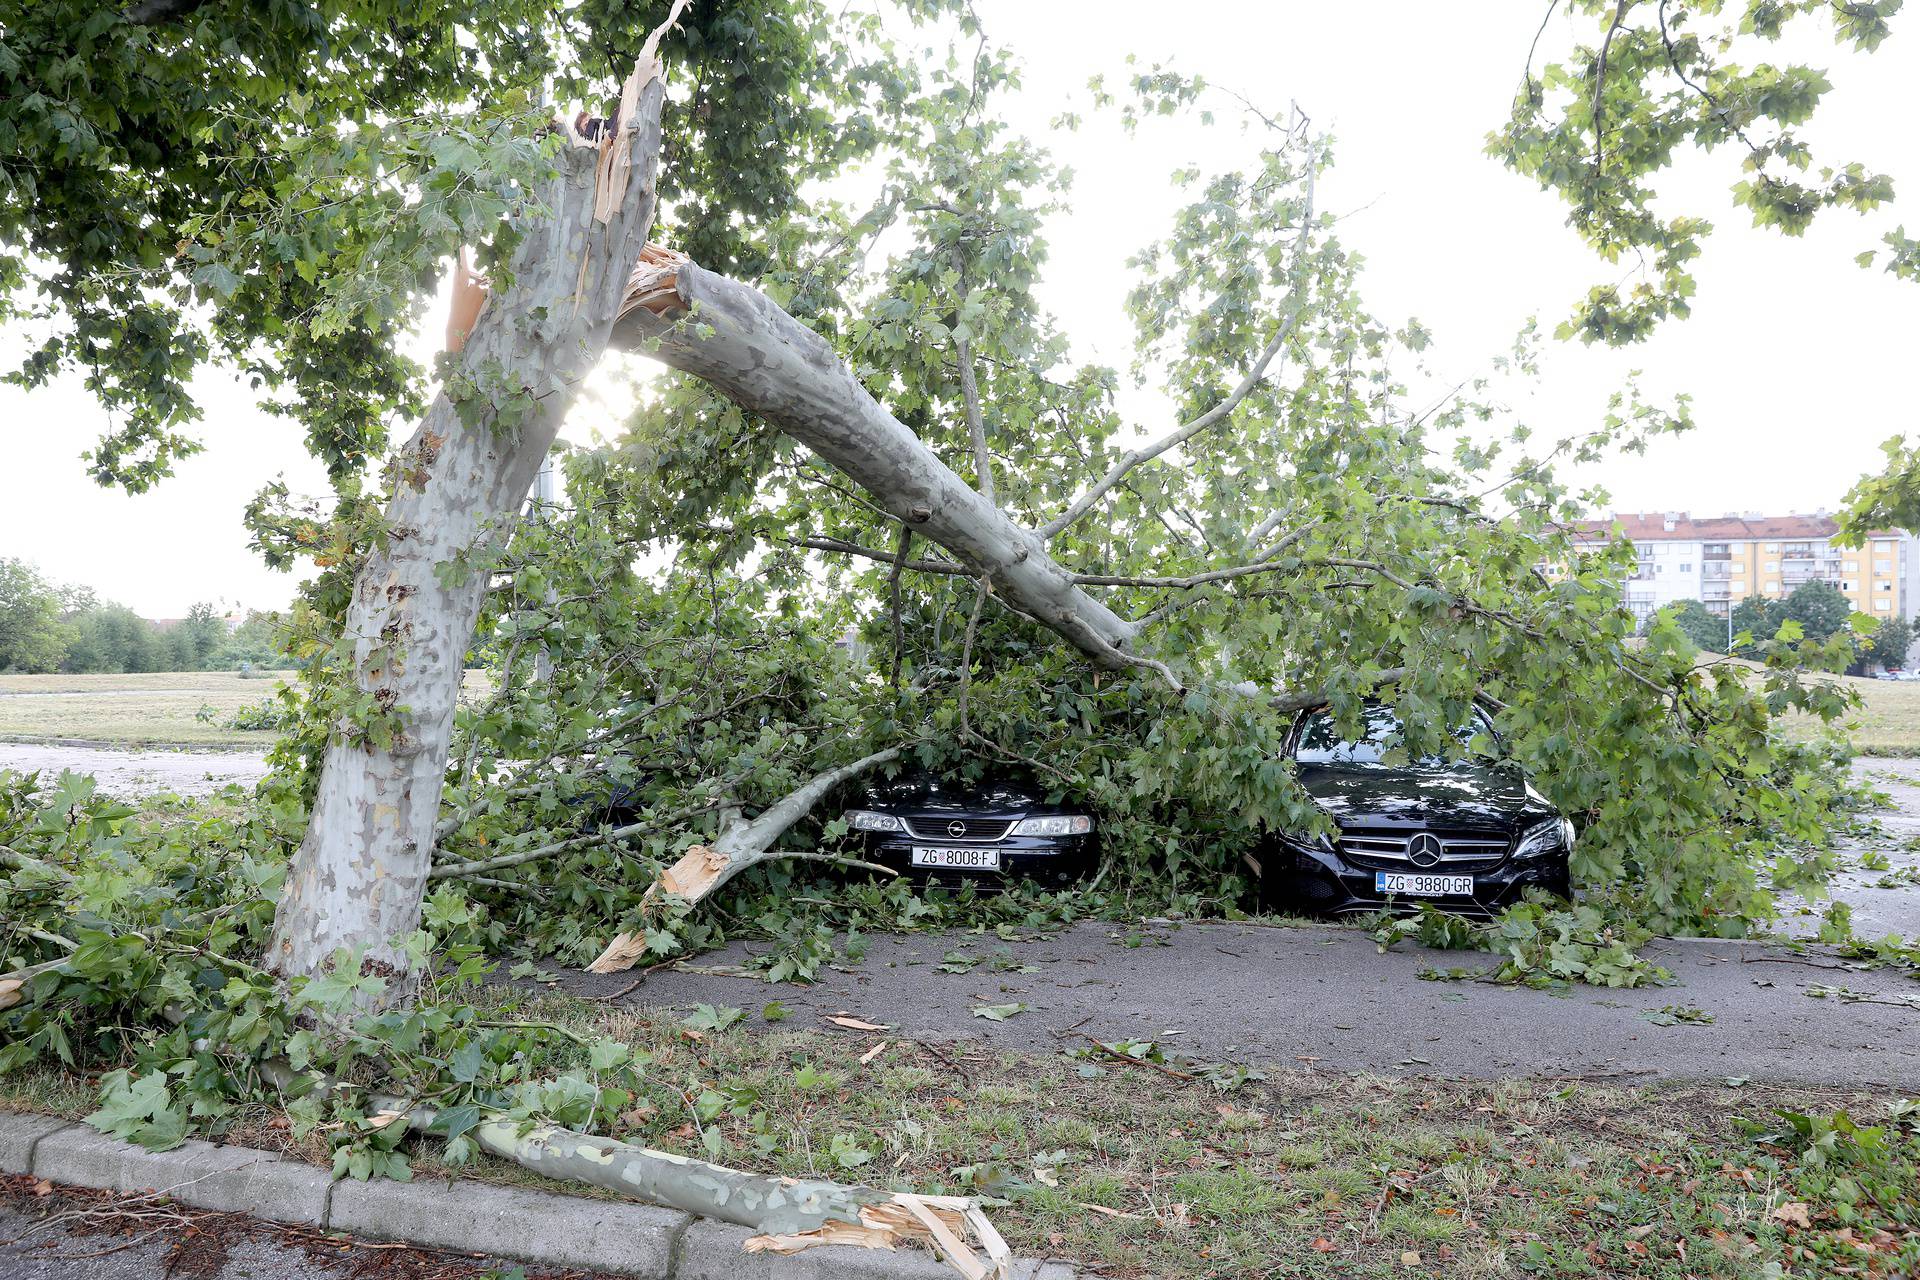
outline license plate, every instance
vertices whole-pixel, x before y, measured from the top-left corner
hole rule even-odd
[[[917,867],[952,868],[975,870],[999,870],[1001,866],[1001,853],[996,849],[913,846],[911,850],[910,863]]]
[[[1474,880],[1473,876],[1408,873],[1376,872],[1375,889],[1377,893],[1422,897],[1439,896],[1470,896],[1474,891]]]

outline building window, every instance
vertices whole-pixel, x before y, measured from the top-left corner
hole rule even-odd
[[[1769,553],[1776,553],[1779,549],[1778,543],[1768,543],[1764,545],[1764,550]]]
[[[1843,580],[1839,583],[1839,587],[1842,592],[1851,593],[1857,591],[1857,583]]]
[[[1842,567],[1844,572],[1858,572],[1858,561],[1852,560],[1844,562]]]
[[[1765,572],[1773,573],[1779,571],[1779,561],[1767,561],[1764,566]]]
[[[1888,599],[1880,599],[1875,601],[1875,607],[1877,611],[1890,612],[1892,605],[1892,601]]]
[[[1779,582],[1776,580],[1768,580],[1765,585],[1765,592],[1776,595],[1779,591]]]
[[[1678,571],[1683,574],[1688,574],[1692,572],[1692,567],[1690,563],[1682,562],[1679,566]]]
[[[1874,570],[1876,575],[1885,575],[1891,573],[1892,565],[1891,560],[1887,559],[1876,559],[1874,562]]]
[[[1881,582],[1876,584],[1876,590],[1883,592],[1891,592],[1893,588],[1893,583],[1889,582]]]

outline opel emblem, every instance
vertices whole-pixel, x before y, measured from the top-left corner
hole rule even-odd
[[[948,823],[947,830],[950,836],[957,838],[964,836],[967,830],[966,822],[957,819]]]
[[[1408,860],[1415,866],[1423,868],[1432,867],[1441,861],[1443,849],[1442,843],[1438,837],[1429,832],[1420,832],[1410,838],[1407,847]]]

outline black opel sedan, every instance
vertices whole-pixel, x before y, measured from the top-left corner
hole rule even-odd
[[[980,889],[998,889],[1009,875],[1023,877],[1051,887],[1068,885],[1091,871],[1098,856],[1093,818],[1082,808],[1048,802],[1046,789],[1016,775],[995,773],[973,783],[922,772],[910,772],[868,788],[856,807],[843,811],[850,828],[862,836],[867,859],[927,881],[957,887],[970,882]]]
[[[1365,712],[1366,736],[1359,740],[1341,740],[1330,713],[1304,712],[1291,731],[1287,747],[1303,787],[1338,828],[1333,838],[1276,837],[1253,856],[1265,896],[1273,905],[1317,914],[1363,913],[1423,900],[1468,913],[1492,912],[1515,901],[1529,884],[1566,898],[1570,893],[1569,860],[1574,842],[1574,827],[1537,792],[1518,765],[1506,758],[1490,720],[1476,708],[1472,723],[1456,731],[1461,743],[1484,748],[1457,758],[1389,763],[1401,726],[1391,707],[1375,705]]]

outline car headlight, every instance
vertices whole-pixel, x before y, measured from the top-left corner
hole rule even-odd
[[[1526,857],[1557,850],[1571,850],[1573,836],[1571,822],[1561,817],[1544,820],[1533,825],[1521,837],[1515,850],[1515,857]]]
[[[1092,818],[1082,815],[1058,815],[1023,819],[1015,825],[1011,834],[1029,836],[1051,836],[1089,833],[1093,828]]]
[[[891,814],[859,810],[848,810],[844,814],[853,830],[862,831],[885,832],[896,832],[904,829],[901,819]]]

